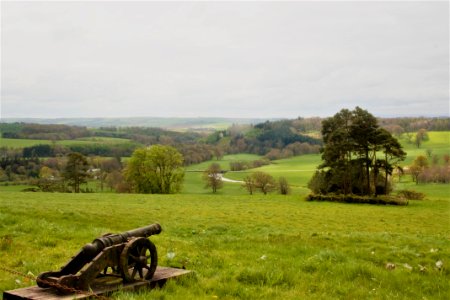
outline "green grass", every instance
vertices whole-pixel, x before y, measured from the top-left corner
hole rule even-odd
[[[117,138],[97,137],[91,137],[87,138],[83,138],[71,140],[67,140],[55,141],[55,144],[66,146],[77,144],[93,144],[98,143],[111,145],[114,144],[119,144],[128,143],[131,141],[128,139]],[[0,138],[0,146],[4,147],[15,148],[20,148],[33,146],[42,144],[46,144],[50,145],[54,143],[50,140],[44,140],[24,139],[20,139]]]
[[[240,161],[244,161],[249,162],[261,159],[264,157],[258,155],[252,154],[247,154],[243,153],[241,154],[235,154],[227,155],[223,156],[223,158],[219,160],[212,160],[204,162],[197,164],[191,165],[186,168],[187,171],[202,171],[208,168],[209,165],[213,163],[218,163],[221,167],[222,170],[230,170],[230,162]]]
[[[426,151],[428,149],[432,150],[432,155],[438,155],[441,163],[444,162],[442,158],[444,154],[450,154],[450,131],[441,131],[437,132],[428,132],[429,140],[422,143],[419,149],[413,144],[407,142],[404,136],[399,140],[404,148],[405,152],[407,152],[407,156],[406,160],[401,164],[405,166],[410,165],[415,158],[420,155],[427,156]]]
[[[297,196],[282,196],[160,195],[70,194],[0,192],[0,265],[25,273],[39,274],[44,271],[57,270],[86,243],[106,232],[120,232],[156,222],[163,226],[163,233],[151,238],[158,248],[160,266],[185,267],[194,271],[193,276],[170,282],[162,289],[135,293],[118,293],[112,297],[119,299],[399,299],[448,299],[450,295],[450,255],[449,198],[411,202],[407,207],[359,205],[316,202],[307,202]],[[0,271],[0,291],[33,285],[19,276]],[[434,266],[440,259],[445,265],[440,271]],[[394,263],[396,268],[390,271],[385,268],[386,263]],[[168,259],[167,252],[175,252],[174,259]],[[421,273],[419,265],[427,269]]]

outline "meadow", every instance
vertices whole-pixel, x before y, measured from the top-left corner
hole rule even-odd
[[[0,192],[0,265],[22,272],[36,275],[43,271],[56,270],[70,259],[85,244],[106,232],[121,232],[158,221],[163,227],[163,233],[150,239],[157,245],[160,265],[190,269],[195,273],[186,278],[170,282],[162,289],[135,293],[118,293],[112,296],[116,299],[394,299],[447,299],[450,295],[449,279],[450,246],[449,217],[450,203],[448,199],[416,201],[405,207],[308,202],[297,196],[264,195],[242,196],[202,195],[130,195],[108,194],[59,194]],[[8,290],[34,284],[16,275],[0,272],[0,290]],[[396,265],[394,270],[385,269],[388,262]],[[444,266],[439,269],[435,264],[442,261]]]
[[[87,138],[82,138],[70,140],[59,140],[55,141],[47,140],[25,139],[0,138],[0,146],[5,147],[14,148],[18,148],[29,147],[39,145],[51,145],[53,144],[65,146],[75,145],[102,144],[114,145],[119,144],[129,143],[131,141],[128,139],[117,138],[101,137],[91,137]]]
[[[400,183],[396,177],[396,189],[413,189],[427,194],[424,201],[412,201],[405,207],[312,202],[305,201],[304,196],[310,192],[305,186],[320,161],[320,154],[301,156],[275,161],[270,165],[243,172],[227,172],[224,177],[240,180],[254,170],[266,171],[276,178],[284,175],[293,187],[292,195],[260,194],[248,195],[239,183],[228,183],[216,194],[204,188],[201,171],[213,162],[217,162],[227,170],[231,161],[251,161],[261,158],[255,155],[239,154],[225,156],[219,161],[211,161],[187,167],[182,195],[150,195],[105,193],[83,194],[23,193],[18,186],[0,187],[0,266],[35,275],[41,272],[59,269],[85,244],[106,232],[120,232],[157,222],[163,226],[163,233],[150,239],[156,244],[159,255],[159,265],[190,269],[194,271],[191,276],[170,282],[162,289],[132,293],[119,292],[111,296],[115,299],[450,299],[450,185],[438,184],[414,184],[409,176],[402,176]],[[402,142],[408,155],[406,166],[418,155],[425,155],[426,149],[433,149],[434,154],[442,155],[449,152],[448,133],[429,133],[431,138],[418,149],[413,145]],[[18,288],[35,284],[18,276],[0,271],[0,291]],[[395,264],[394,270],[386,268],[387,264]]]

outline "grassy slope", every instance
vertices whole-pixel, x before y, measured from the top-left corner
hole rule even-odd
[[[357,299],[447,299],[450,295],[448,282],[450,278],[449,199],[414,202],[406,207],[355,205],[301,201],[297,196],[284,196],[154,195],[10,193],[3,191],[0,195],[0,265],[23,272],[37,274],[43,271],[58,269],[86,243],[105,232],[119,232],[159,221],[164,229],[163,234],[151,238],[157,246],[161,265],[187,268],[195,271],[195,275],[179,282],[170,282],[164,289],[138,294],[119,293],[115,297],[119,299],[153,299],[330,299],[334,298]],[[0,291],[33,284],[15,275],[0,272]],[[396,269],[390,272],[384,268],[387,262],[396,263]],[[444,261],[444,270],[436,270],[435,263],[439,260]],[[175,258],[169,260],[167,252],[175,252]],[[420,272],[420,265],[426,267],[426,272]]]

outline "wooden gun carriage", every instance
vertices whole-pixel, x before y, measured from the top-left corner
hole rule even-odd
[[[105,277],[112,278],[122,278],[122,283],[128,283],[141,280],[145,280],[150,281],[154,274],[157,266],[157,253],[155,245],[147,237],[158,234],[162,231],[160,224],[153,224],[148,226],[136,229],[119,234],[108,234],[96,239],[91,243],[86,244],[60,271],[56,271],[44,272],[38,275],[37,282],[38,286],[43,288],[50,287],[55,287],[59,290],[65,292],[69,288],[86,291],[89,290],[94,281]]]

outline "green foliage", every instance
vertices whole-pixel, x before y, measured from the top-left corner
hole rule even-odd
[[[269,165],[270,161],[267,159],[257,159],[259,160],[249,161],[232,161],[229,163],[230,171],[239,171],[251,169],[261,167],[265,165]]]
[[[87,173],[89,166],[86,157],[79,153],[74,152],[69,154],[67,164],[62,175],[72,189],[73,192],[78,193],[80,192],[80,185],[87,182],[88,173]]]
[[[408,201],[402,198],[398,198],[386,196],[374,197],[353,195],[347,194],[348,195],[338,194],[337,195],[333,194],[324,195],[318,194],[309,194],[306,199],[308,201],[326,201],[330,202],[351,203],[369,204],[390,205],[408,205]]]
[[[400,161],[404,160],[406,154],[397,140],[387,131],[379,127],[375,117],[363,109],[357,107],[352,111],[344,109],[334,116],[323,121],[322,133],[324,144],[322,155],[323,164],[319,167],[324,174],[312,179],[311,185],[316,190],[346,194],[353,193],[364,195],[377,195],[380,190],[385,194],[389,192],[388,183],[388,178]],[[380,171],[384,172],[384,182],[380,182]],[[382,158],[376,157],[380,150],[383,154]],[[324,186],[316,187],[323,182]],[[322,180],[326,176],[326,181]]]
[[[184,176],[184,170],[182,169],[183,161],[182,155],[174,148],[170,146],[154,145],[148,148],[140,148],[135,150],[126,167],[125,172],[125,177],[135,192],[140,193],[147,193],[170,194],[180,192]]]

